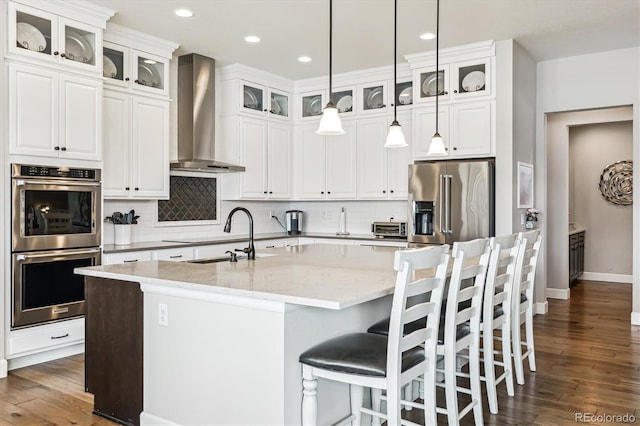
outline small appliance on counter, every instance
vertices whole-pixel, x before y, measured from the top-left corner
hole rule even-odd
[[[302,218],[303,216],[303,212],[299,210],[287,210],[286,213],[286,231],[288,235],[297,234],[301,234],[303,222]]]
[[[388,222],[373,222],[371,226],[371,231],[376,237],[381,238],[388,237],[403,238],[407,237],[407,222],[396,222],[390,221]]]

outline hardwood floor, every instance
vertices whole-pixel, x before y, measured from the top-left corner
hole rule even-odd
[[[515,397],[509,398],[502,383],[499,392],[499,414],[493,415],[489,413],[485,394],[483,402],[486,425],[553,425],[576,424],[576,415],[604,416],[635,416],[635,421],[626,423],[640,425],[640,329],[630,327],[631,285],[580,281],[571,290],[571,299],[567,301],[549,299],[549,314],[535,316],[535,333],[537,372],[531,374],[526,367],[525,386],[516,386]],[[116,424],[91,414],[93,396],[84,392],[84,356],[79,355],[12,371],[6,379],[0,380],[0,425],[113,425]],[[597,418],[589,424],[615,424],[615,418]],[[463,420],[462,425],[473,424],[472,415],[467,415]],[[413,410],[412,417],[419,419],[418,410]],[[439,421],[446,425],[446,418],[439,415]]]

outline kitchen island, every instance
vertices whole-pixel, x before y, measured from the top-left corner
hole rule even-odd
[[[94,290],[116,286],[138,286],[142,294],[142,370],[143,407],[139,424],[244,425],[287,425],[300,423],[301,390],[301,368],[298,362],[299,354],[313,345],[332,337],[354,331],[364,331],[369,325],[389,315],[395,276],[393,269],[394,248],[383,247],[329,245],[306,245],[258,251],[258,259],[204,264],[157,261],[79,268],[75,272],[87,276]],[[329,382],[319,382],[319,425],[340,420],[349,411],[348,386]],[[91,336],[87,335],[87,357],[91,352]],[[88,309],[87,329],[90,334],[92,317]],[[86,303],[91,307],[90,293]]]

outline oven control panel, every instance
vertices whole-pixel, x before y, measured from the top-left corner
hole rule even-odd
[[[94,180],[99,180],[99,170],[95,169],[84,169],[64,167],[53,167],[29,165],[19,165],[15,164],[13,170],[13,177],[36,177],[78,179],[96,181]]]

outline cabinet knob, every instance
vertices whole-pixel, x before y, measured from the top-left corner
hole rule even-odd
[[[324,194],[324,191],[321,191],[321,194]]]
[[[390,106],[393,107],[396,105],[392,103]]]
[[[447,95],[448,93],[448,91],[444,91],[443,94],[443,95]],[[453,91],[456,92],[457,94],[457,91]]]
[[[66,54],[64,53],[63,53],[59,55],[63,58],[66,58]]]
[[[135,187],[134,190],[137,191],[140,189],[137,187]]]
[[[53,147],[55,148],[53,149],[57,151],[61,149],[60,148],[59,146],[55,146],[57,147]]]
[[[125,190],[129,191],[130,189],[130,187],[125,187]]]
[[[269,194],[272,194],[274,192],[270,191],[269,190]]]
[[[457,150],[457,147],[453,147],[453,150]]]
[[[137,84],[139,84],[139,80],[136,79],[134,82]]]
[[[267,191],[263,191],[264,194],[267,194]]]
[[[130,79],[131,78],[127,77],[123,80],[128,81],[130,81]]]
[[[263,109],[263,112],[267,112],[268,111],[265,107],[265,109]],[[273,113],[274,113],[274,111],[270,111]]]
[[[58,56],[59,54],[59,52],[58,51],[54,51],[53,54],[54,56]]]
[[[67,148],[65,147],[61,147],[60,150],[63,151],[67,151]]]
[[[379,108],[384,108],[387,106],[384,104]]]
[[[386,194],[386,190],[383,190],[382,193],[385,194]]]
[[[390,193],[394,193],[394,190],[390,190]]]
[[[327,191],[327,194],[331,194],[331,191]]]
[[[456,90],[454,90],[454,93],[458,93],[458,91]]]

